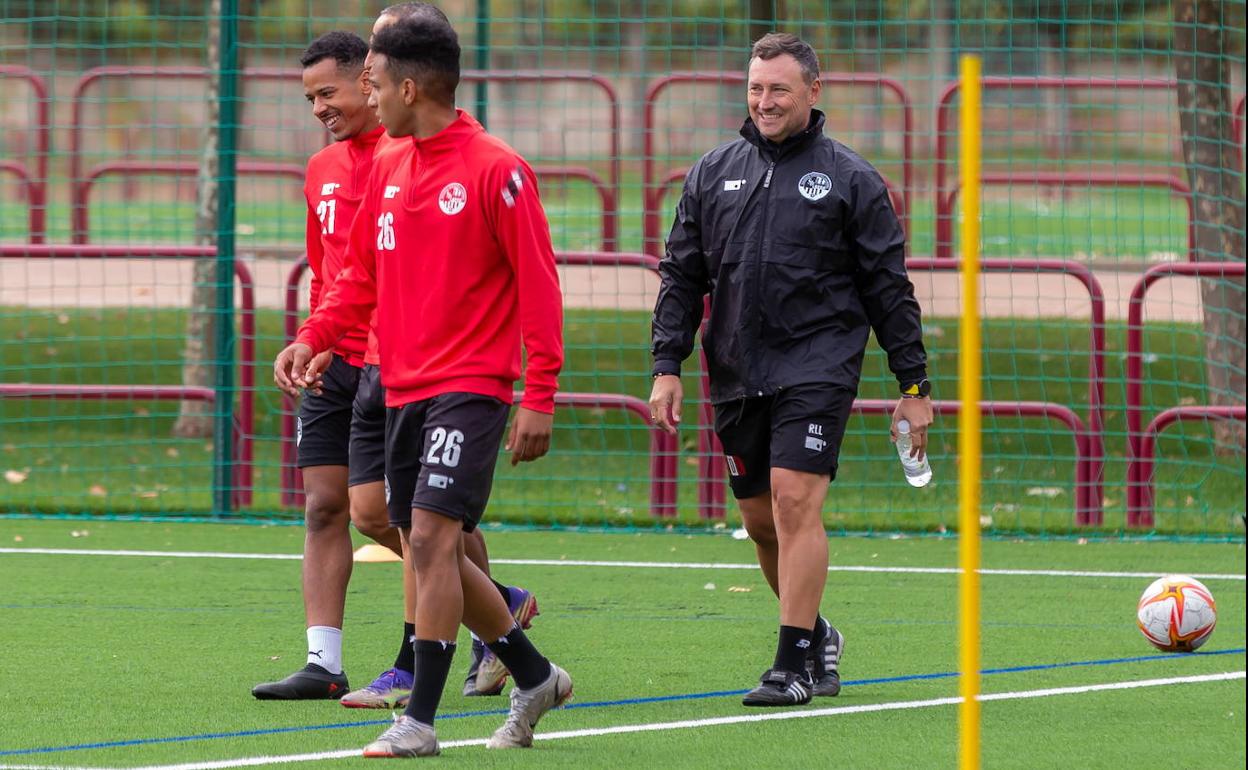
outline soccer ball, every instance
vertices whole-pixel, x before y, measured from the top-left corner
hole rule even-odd
[[[1200,581],[1181,575],[1169,575],[1154,581],[1143,593],[1137,606],[1137,625],[1147,640],[1157,648],[1169,652],[1192,652],[1202,646],[1213,632],[1216,622],[1216,605],[1211,593]]]

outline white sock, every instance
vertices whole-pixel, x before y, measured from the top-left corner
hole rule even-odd
[[[315,664],[335,675],[342,673],[342,629],[324,626],[309,626],[307,630],[308,652],[307,663]]]

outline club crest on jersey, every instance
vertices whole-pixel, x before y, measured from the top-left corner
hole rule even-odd
[[[438,198],[439,207],[444,214],[451,216],[458,214],[465,208],[467,200],[467,193],[465,187],[457,181],[446,185],[441,191]]]
[[[798,181],[798,191],[805,198],[811,201],[817,201],[823,198],[831,191],[832,185],[830,178],[822,172],[809,172]]]
[[[340,184],[332,182],[327,182],[322,185],[321,192],[321,196],[328,196],[333,194],[336,188],[340,187]]]
[[[397,185],[387,185],[384,190],[383,198],[392,199],[396,197],[401,188]]]

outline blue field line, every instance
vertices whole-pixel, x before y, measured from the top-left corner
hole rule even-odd
[[[0,750],[0,757],[175,743],[359,727],[389,725],[393,719],[380,719],[340,723],[238,731],[158,738],[138,739],[26,749]],[[1178,659],[1193,660],[1208,657],[1243,654],[1248,648],[1241,647],[1192,653],[1177,653],[984,669],[982,675],[991,675]],[[562,708],[567,710],[696,700],[744,695],[748,690],[740,689],[662,696],[642,697],[604,701],[574,702]],[[955,671],[845,681],[843,687],[955,678],[960,674]],[[437,715],[439,720],[508,714],[507,709],[492,709]]]

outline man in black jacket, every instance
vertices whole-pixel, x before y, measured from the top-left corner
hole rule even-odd
[[[839,664],[845,638],[818,613],[829,565],[821,508],[830,482],[836,475],[839,448],[858,385],[867,338],[873,328],[903,392],[893,416],[893,438],[899,419],[909,420],[914,456],[923,457],[931,412],[919,308],[904,267],[904,235],[879,172],[847,147],[823,135],[824,115],[814,108],[820,92],[818,61],[810,46],[793,35],[771,33],[754,44],[748,74],[748,112],[741,137],[704,155],[689,172],[660,268],[661,283],[653,320],[654,384],[649,407],[657,425],[674,434],[681,412],[680,363],[691,353],[706,294],[711,296],[711,314],[704,338],[716,431],[726,455],[731,485],[766,578],[780,601],[780,631],[774,664],[742,702],[753,707],[807,704],[813,695],[835,695],[840,691]]]

